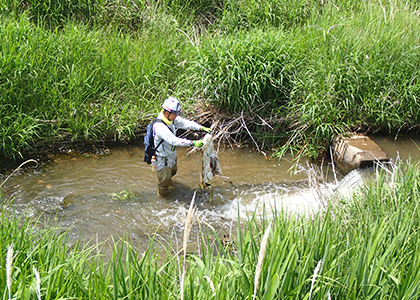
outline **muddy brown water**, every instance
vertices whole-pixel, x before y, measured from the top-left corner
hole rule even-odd
[[[398,157],[403,160],[411,159],[414,162],[420,161],[420,136],[402,137],[395,139],[395,137],[389,136],[373,136],[372,138],[394,161]]]
[[[291,163],[290,159],[267,159],[261,154],[249,148],[227,149],[218,152],[223,174],[213,179],[213,191],[212,200],[210,191],[200,189],[201,151],[187,156],[182,148],[178,150],[178,173],[174,178],[174,190],[169,198],[158,198],[156,191],[156,175],[142,159],[144,151],[141,144],[136,145],[117,146],[110,149],[110,154],[101,156],[76,156],[66,155],[56,156],[51,163],[16,174],[6,181],[3,187],[4,199],[13,199],[11,206],[16,214],[24,214],[30,216],[46,215],[55,220],[56,224],[69,230],[71,237],[75,239],[102,241],[123,236],[130,236],[140,247],[147,248],[150,236],[157,232],[161,239],[169,240],[171,235],[177,231],[180,238],[191,199],[196,193],[197,216],[201,223],[209,224],[221,231],[231,230],[238,217],[251,213],[261,217],[264,212],[285,209],[295,213],[318,211],[321,204],[311,187],[308,170],[319,170],[319,163],[312,169],[305,165],[299,172],[290,172]],[[401,158],[412,157],[416,160],[420,160],[419,139],[401,139],[394,141],[390,138],[377,137],[373,139],[394,159],[398,151]],[[324,162],[322,170],[318,175],[322,177],[322,184],[326,187],[336,185],[330,164]],[[339,180],[343,177],[338,173]]]

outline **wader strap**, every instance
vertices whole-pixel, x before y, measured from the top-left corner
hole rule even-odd
[[[157,146],[157,147],[154,148],[157,150],[159,146],[163,143],[163,139],[162,139]]]
[[[159,122],[165,124],[171,132],[172,132],[171,128],[161,119],[157,118],[152,122]],[[155,150],[157,150],[159,146],[163,143],[164,140],[162,139],[159,143],[155,148]],[[153,133],[153,137],[154,139],[154,135]]]

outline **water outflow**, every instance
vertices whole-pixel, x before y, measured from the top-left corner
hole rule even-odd
[[[241,216],[245,217],[248,215],[265,216],[269,217],[281,211],[296,215],[311,215],[318,212],[321,209],[327,207],[329,201],[337,196],[343,199],[349,199],[362,188],[365,181],[373,175],[374,168],[360,168],[349,173],[340,180],[331,180],[319,182],[317,178],[309,178],[318,175],[312,174],[313,169],[306,170],[309,177],[308,179],[291,183],[279,183],[243,188],[241,192],[237,193],[233,200],[221,207],[221,212],[224,216],[228,216],[233,219],[238,216],[238,209]],[[318,166],[312,165],[307,167],[317,169]]]

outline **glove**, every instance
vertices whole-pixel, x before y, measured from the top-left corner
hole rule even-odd
[[[203,126],[202,125],[201,130],[206,132],[210,134],[211,134],[212,130],[209,128]]]
[[[196,141],[192,141],[192,145],[195,147],[199,147],[203,146],[203,142],[200,140],[194,140]]]

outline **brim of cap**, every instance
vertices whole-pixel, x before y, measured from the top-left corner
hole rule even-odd
[[[177,114],[181,114],[182,112],[181,111],[177,111],[171,110],[167,108],[164,106],[162,106],[164,110],[165,110],[172,113]]]

